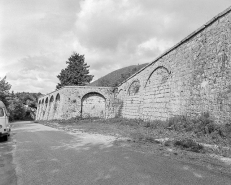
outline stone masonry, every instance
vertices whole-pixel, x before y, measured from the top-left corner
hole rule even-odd
[[[85,117],[100,117],[104,118],[113,117],[114,110],[112,110],[110,105],[111,101],[114,97],[113,88],[98,87],[84,86],[65,86],[59,90],[55,91],[44,96],[39,99],[37,112],[36,119],[39,120],[65,119],[67,119],[80,116]]]
[[[206,112],[210,114],[218,124],[224,124],[230,120],[231,116],[231,7],[226,10],[215,17],[203,26],[164,53],[148,65],[127,79],[116,88],[94,87],[88,87],[68,86],[44,96],[39,99],[39,105],[37,111],[37,119],[66,119],[77,116],[88,117],[102,117],[106,118],[115,117],[122,117],[135,119],[152,120],[164,120],[177,115],[185,115],[194,117]]]

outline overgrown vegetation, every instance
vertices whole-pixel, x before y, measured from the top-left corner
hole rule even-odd
[[[61,125],[71,125],[84,130],[102,133],[113,133],[119,134],[123,136],[131,138],[134,142],[149,143],[159,143],[158,139],[160,138],[167,139],[164,145],[170,147],[174,147],[189,151],[200,153],[205,153],[205,147],[199,143],[216,144],[219,146],[230,146],[231,142],[231,127],[229,123],[225,125],[219,125],[215,124],[213,120],[207,112],[197,118],[191,119],[186,116],[177,116],[172,118],[167,121],[156,120],[147,122],[142,120],[118,118],[107,119],[107,120],[96,118],[89,118],[85,119],[80,117],[72,118],[68,120],[54,120],[51,122],[57,122]],[[217,152],[222,155],[227,156],[231,155],[231,153],[221,149]]]
[[[21,120],[31,120],[35,119],[36,112],[37,108],[37,103],[39,96],[43,95],[40,93],[18,92],[19,93],[17,93],[12,92],[9,97],[8,100],[8,107],[7,107],[10,113],[10,121]]]
[[[56,89],[60,89],[61,87],[71,85],[84,86],[90,83],[93,78],[93,75],[89,75],[89,67],[86,62],[85,64],[85,59],[84,55],[79,55],[78,53],[74,52],[68,59],[68,61],[66,61],[67,66],[64,70],[63,68],[60,73],[57,77],[59,79],[60,83],[57,84]]]
[[[174,141],[174,145],[175,147],[179,147],[179,148],[194,152],[201,153],[199,152],[204,152],[204,147],[200,144],[199,144],[193,140],[188,138],[183,139]]]
[[[169,119],[168,124],[168,128],[172,129],[176,131],[186,132],[190,132],[194,133],[197,137],[202,137],[206,136],[207,137],[211,137],[214,141],[218,141],[222,139],[225,139],[230,140],[231,138],[231,124],[230,122],[225,124],[226,125],[221,125],[215,124],[213,120],[210,116],[209,113],[205,113],[195,119],[191,119],[185,116],[179,116]]]
[[[10,96],[10,92],[11,86],[6,80],[6,75],[4,78],[0,80],[0,100],[7,106],[9,105],[8,100],[8,99]]]
[[[5,77],[1,80],[0,81],[0,101],[3,101],[7,108],[10,113],[10,118],[9,116],[10,121],[19,120],[31,120],[35,118],[35,114],[37,107],[37,105],[38,97],[42,95],[41,93],[17,92],[19,93],[10,92],[11,86],[6,80],[6,77]]]

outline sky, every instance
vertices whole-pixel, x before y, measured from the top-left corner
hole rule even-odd
[[[166,50],[174,45],[198,28],[231,5],[231,0],[118,0],[0,0],[0,79],[7,75],[7,80],[12,86],[11,90],[15,92],[40,92],[44,94],[54,91],[56,86],[59,81],[57,77],[61,70],[67,66],[66,62],[71,55],[75,52],[85,56],[85,61],[90,67],[90,74],[94,75],[93,81],[106,74],[122,67],[152,62],[157,57]]]

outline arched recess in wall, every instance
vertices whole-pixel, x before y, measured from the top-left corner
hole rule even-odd
[[[39,119],[40,114],[42,105],[41,104],[41,100],[39,100],[37,111],[36,119]]]
[[[122,97],[123,89],[120,89],[119,91],[118,89],[118,93],[116,97],[119,99],[123,98]]]
[[[43,117],[45,120],[45,117],[44,117],[46,113],[48,108],[48,103],[49,101],[48,96],[45,101],[45,105],[43,113]]]
[[[114,88],[113,93],[114,93],[114,97],[115,99],[118,95],[118,88]]]
[[[54,109],[53,110],[54,104],[54,96],[52,95],[49,101],[49,105],[48,116],[47,115],[48,120],[53,119],[53,115]]]
[[[128,95],[131,96],[135,95],[139,93],[140,88],[141,84],[140,86],[140,81],[138,80],[136,80],[132,82],[128,89]]]
[[[43,117],[43,113],[44,105],[44,99],[42,99],[41,105],[41,109],[39,115],[39,116],[40,121]]]
[[[55,98],[54,106],[52,107],[54,107],[53,110],[53,117],[52,120],[54,118],[55,120],[58,116],[58,112],[60,104],[60,94],[58,93]]]
[[[95,92],[91,92],[84,95],[81,100],[81,114],[83,118],[92,117],[96,117],[103,118],[105,117],[106,105],[106,99],[102,94]]]
[[[165,71],[163,72],[169,74],[165,76],[168,76],[163,79],[164,80],[168,79],[171,73],[166,67],[162,66],[159,66],[153,70],[149,76],[145,84],[144,88],[147,88],[145,87],[149,84],[147,83],[150,83],[150,79],[156,71]]]
[[[121,117],[122,116],[123,108],[124,104],[123,99],[124,96],[122,95],[124,95],[123,90],[124,89],[119,89],[118,92],[116,99],[117,97],[117,104],[114,105],[115,116],[117,117]]]
[[[140,118],[141,108],[141,97],[139,92],[141,87],[140,82],[138,79],[135,79],[129,86],[127,90],[127,95],[123,100],[123,108],[122,112],[123,116],[127,117],[128,118],[135,119],[139,119]]]
[[[162,66],[160,66],[155,69],[152,72],[149,76],[145,84],[144,94],[143,99],[143,116],[145,120],[156,120],[158,119],[163,120],[168,118],[170,113],[169,107],[170,99],[170,88],[169,83],[170,71],[166,68]]]

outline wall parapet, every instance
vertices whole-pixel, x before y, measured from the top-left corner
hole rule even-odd
[[[119,84],[118,87],[122,85],[124,83],[138,74],[144,70],[163,57],[172,51],[178,48],[178,47],[186,42],[196,35],[198,34],[208,27],[216,21],[227,14],[231,12],[231,6],[230,6],[222,12],[217,15],[196,30],[194,31],[179,42],[165,51],[152,62],[151,62],[132,75]]]

